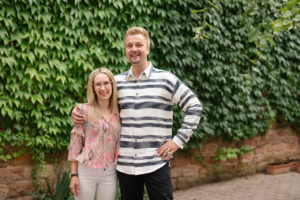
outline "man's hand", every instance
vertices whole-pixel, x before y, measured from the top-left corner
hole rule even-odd
[[[72,178],[71,176],[70,187],[69,185],[70,190],[74,196],[78,197],[79,195],[79,181],[77,176],[73,176]]]
[[[179,146],[178,146],[171,140],[167,142],[160,147],[157,151],[158,156],[162,157],[162,159],[166,159],[169,160],[173,154],[173,153],[179,149]]]
[[[77,104],[73,110],[72,111],[71,117],[72,121],[75,126],[79,126],[85,123],[86,121],[86,119],[85,119],[83,114],[80,112],[82,104]]]

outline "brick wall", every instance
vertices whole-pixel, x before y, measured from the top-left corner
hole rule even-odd
[[[33,169],[33,161],[28,153],[25,153],[24,155],[16,159],[11,160],[8,162],[0,162],[0,200],[4,200],[8,199],[15,200],[28,200],[32,199],[31,194],[35,189],[35,185],[33,181],[32,171]],[[58,165],[54,165],[53,163],[46,163],[44,171],[38,171],[39,179],[44,187],[46,188],[45,177],[49,178],[51,187],[54,188],[55,183],[58,172],[60,166],[64,170],[69,170],[69,166],[67,161],[66,155],[60,155],[60,161]]]
[[[206,166],[203,165],[198,161],[192,159],[185,154],[179,152],[171,163],[171,172],[173,183],[173,188],[176,190],[185,189],[197,185],[214,181],[222,180],[238,176],[243,176],[264,171],[267,164],[274,162],[281,162],[289,160],[300,160],[300,148],[299,139],[300,134],[298,134],[288,126],[284,127],[273,125],[270,131],[263,136],[259,136],[242,142],[231,143],[227,143],[219,139],[213,138],[206,142],[202,142],[202,150]],[[29,155],[27,153],[21,157],[10,161],[6,163],[0,161],[0,200],[9,199],[30,199],[28,192],[34,191],[34,185],[31,172],[33,168],[33,163]],[[254,150],[252,155],[246,154],[234,160],[228,160],[221,163],[222,169],[214,169],[212,158],[216,153],[218,147],[240,147],[244,145],[248,145],[252,146]],[[44,177],[48,177],[51,181],[51,185],[54,186],[55,180],[59,169],[50,163],[46,163],[46,171],[40,173],[42,183]],[[66,162],[66,155],[61,155],[59,166],[63,166],[63,169],[68,169],[68,162]],[[193,155],[202,157],[199,151],[191,151]]]
[[[238,176],[243,176],[265,171],[266,165],[270,163],[296,160],[300,161],[300,134],[295,132],[290,126],[281,127],[275,124],[271,128],[264,136],[260,136],[240,142],[232,143],[227,143],[219,139],[211,139],[207,142],[202,142],[202,156],[199,151],[192,151],[191,154],[202,157],[205,160],[206,166],[202,165],[199,161],[194,160],[188,157],[184,153],[179,153],[171,163],[171,172],[173,183],[173,188],[176,190],[184,189],[204,183],[232,178]],[[216,154],[217,148],[226,147],[240,147],[246,145],[253,146],[253,154],[245,154],[233,160],[227,160],[221,163],[222,169],[216,169],[213,167],[214,163],[211,158]]]

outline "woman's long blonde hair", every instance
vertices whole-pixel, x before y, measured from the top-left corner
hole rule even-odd
[[[93,121],[97,122],[97,114],[96,109],[98,105],[97,98],[94,88],[94,78],[99,74],[104,74],[108,76],[111,82],[112,86],[112,94],[110,98],[109,105],[109,107],[112,113],[117,115],[117,119],[119,120],[119,112],[117,100],[117,89],[116,82],[112,73],[110,70],[104,67],[102,67],[94,70],[89,76],[87,90],[87,96],[88,112],[89,110],[88,115],[89,119],[93,120]]]

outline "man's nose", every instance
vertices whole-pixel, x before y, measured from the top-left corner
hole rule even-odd
[[[137,50],[136,46],[133,46],[132,49],[132,51],[136,51]]]

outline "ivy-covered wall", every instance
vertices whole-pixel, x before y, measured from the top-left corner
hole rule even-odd
[[[0,160],[6,161],[21,154],[23,150],[12,152],[6,145],[25,147],[31,151],[35,160],[43,161],[46,153],[57,153],[67,150],[71,127],[70,113],[75,104],[85,100],[85,89],[89,73],[96,67],[106,66],[116,73],[124,72],[130,65],[125,58],[123,37],[127,28],[133,26],[142,26],[149,31],[151,39],[150,59],[156,67],[172,71],[197,94],[203,105],[203,115],[199,127],[187,147],[194,148],[199,146],[199,140],[206,139],[207,135],[233,140],[246,139],[267,131],[272,121],[292,122],[299,129],[300,109],[300,55],[300,31],[289,31],[282,33],[275,38],[275,44],[265,49],[263,57],[257,57],[257,48],[254,43],[248,41],[250,25],[274,18],[273,9],[262,4],[257,11],[257,17],[243,17],[244,12],[248,9],[247,2],[236,0],[215,1],[177,0],[156,0],[152,1],[134,0],[103,0],[99,1],[85,0],[0,0],[0,7],[0,113]],[[193,28],[204,24],[210,24],[205,30],[208,39],[197,41],[192,39],[194,35]],[[179,127],[182,113],[176,112],[174,131]],[[193,13],[194,9],[205,9],[205,12]]]
[[[257,24],[271,22],[276,17],[276,11],[282,4],[276,2],[272,8],[270,4],[261,1],[252,11],[251,16],[245,17],[245,12],[249,11],[249,5],[246,1],[230,0],[219,2],[213,1],[217,7],[209,6],[207,11],[200,13],[202,20],[202,27],[206,22],[209,26],[204,29],[204,33],[208,36],[209,39],[201,40],[198,45],[200,46],[202,56],[201,63],[193,73],[195,78],[194,83],[198,82],[200,84],[194,84],[202,101],[204,102],[204,118],[202,121],[203,132],[200,126],[200,133],[206,134],[207,133],[213,136],[222,136],[226,139],[231,140],[245,139],[254,136],[258,133],[265,133],[272,121],[277,120],[281,122],[293,122],[295,127],[299,128],[300,116],[300,92],[299,88],[300,84],[300,57],[298,53],[300,49],[299,31],[297,30],[284,32],[274,37],[274,44],[270,45],[265,41],[265,47],[259,48],[253,43],[249,42],[251,27]],[[261,50],[262,52],[260,58],[258,54]],[[201,7],[205,7],[205,0]],[[206,137],[200,134],[200,138]],[[258,27],[263,30],[264,27]]]

